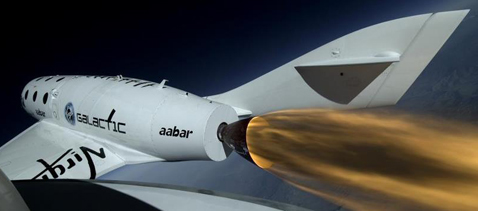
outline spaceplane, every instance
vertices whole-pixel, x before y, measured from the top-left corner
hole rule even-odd
[[[204,160],[221,161],[234,151],[253,162],[249,155],[245,135],[250,118],[279,110],[308,108],[347,109],[369,108],[396,104],[437,53],[465,17],[469,10],[463,10],[411,16],[382,23],[359,30],[332,41],[285,64],[252,81],[232,90],[215,95],[202,97],[167,85],[167,79],[159,83],[121,76],[58,75],[35,78],[26,85],[21,94],[21,104],[27,113],[36,118],[37,122],[0,148],[0,168],[10,180],[93,179],[127,164],[137,164],[146,162]]]

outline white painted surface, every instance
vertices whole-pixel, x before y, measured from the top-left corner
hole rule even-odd
[[[467,14],[469,10],[420,15],[398,19],[382,23],[365,28],[339,38],[312,51],[246,84],[224,93],[208,97],[208,99],[251,111],[253,116],[279,110],[316,107],[338,109],[348,109],[390,105],[394,105],[403,95]],[[296,66],[313,65],[351,65],[367,63],[387,62],[395,62],[380,75],[349,103],[344,105],[333,102],[321,96],[305,83],[295,68]]]
[[[96,184],[116,190],[136,198],[161,210],[170,211],[191,211],[189,210],[204,211],[218,210],[227,211],[240,211],[244,210],[253,211],[276,211],[277,209],[253,203],[222,197],[198,193],[178,190],[152,187],[139,186],[119,184],[103,183],[100,182]]]
[[[79,152],[81,147],[88,147],[95,151],[103,149],[106,154],[106,158],[93,157],[98,176],[126,164],[159,161],[194,160],[224,160],[228,155],[216,135],[218,126],[223,122],[230,123],[238,120],[238,116],[232,107],[196,96],[187,92],[153,82],[121,77],[75,76],[54,76],[35,79],[26,85],[22,94],[22,102],[26,111],[40,121],[0,148],[0,166],[11,179],[40,179],[48,173],[48,178],[68,178],[89,179],[91,168],[84,159],[80,162],[72,158],[76,165],[72,168],[68,168],[68,158],[76,155],[68,155],[56,164],[51,164],[69,150]],[[39,159],[43,160],[55,170],[46,172],[38,177],[38,173],[43,171],[46,167]],[[68,121],[67,108],[73,113],[73,121]],[[170,132],[161,135],[162,128]],[[32,97],[37,92],[35,101]],[[29,95],[25,97],[28,89]]]
[[[124,161],[106,147],[87,137],[75,132],[44,121],[34,125],[5,145],[0,148],[0,160],[8,163],[0,165],[0,167],[11,180],[16,179],[42,179],[45,175],[48,179],[59,178],[91,178],[90,168],[87,157],[79,147],[86,147],[97,152],[103,149],[105,157],[101,158],[95,155],[90,155],[93,161],[96,177],[124,165]],[[46,169],[44,165],[37,160],[41,159],[54,169],[56,176]],[[75,153],[81,158],[81,162],[76,158]],[[69,158],[74,164],[70,164],[68,160]]]

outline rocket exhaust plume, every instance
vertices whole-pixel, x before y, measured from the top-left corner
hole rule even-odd
[[[241,121],[227,126],[222,131],[223,141],[244,157],[266,170],[287,181],[294,186],[354,210],[478,210],[478,128],[474,125],[426,116],[419,116],[405,113],[390,109],[369,109],[349,111],[339,111],[310,109],[308,110],[294,110],[277,112]]]

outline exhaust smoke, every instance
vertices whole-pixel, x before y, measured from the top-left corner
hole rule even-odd
[[[325,198],[351,209],[364,210],[401,210],[405,209],[462,210],[478,210],[478,128],[474,125],[426,116],[418,116],[390,109],[372,109],[348,111],[339,111],[310,109],[283,111],[269,114],[229,125],[223,131],[226,142],[244,157],[248,158],[262,168],[274,174],[301,189]]]

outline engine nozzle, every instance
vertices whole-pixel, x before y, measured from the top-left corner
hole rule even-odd
[[[230,148],[243,157],[249,161],[254,163],[249,153],[249,150],[247,146],[247,142],[246,138],[247,128],[252,118],[248,118],[229,124],[223,123],[218,126],[217,136],[220,141],[224,143]]]

